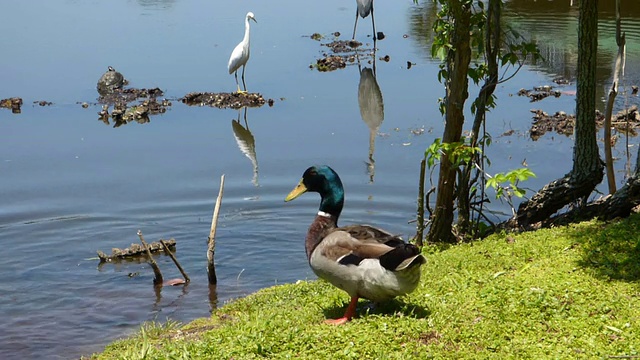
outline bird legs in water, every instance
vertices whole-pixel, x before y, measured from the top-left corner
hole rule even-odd
[[[375,42],[377,39],[377,35],[375,27],[374,15],[374,11],[373,6],[372,4],[371,10],[371,14],[373,31],[373,41]],[[356,39],[355,38],[357,26],[359,15],[358,9],[356,9],[356,18],[355,20],[353,33],[352,40]]]
[[[243,64],[242,69],[242,76],[241,76],[243,84],[245,90],[244,91],[240,89],[240,88],[237,76],[237,69],[235,72],[235,78],[237,85],[237,93],[240,94],[247,94],[248,92],[246,89],[246,85],[244,77],[244,73],[245,67]]]
[[[353,296],[355,297],[352,297],[343,317],[336,319],[331,319],[325,320],[326,325],[327,324],[336,325],[341,325],[346,323],[351,320],[351,319],[355,314],[356,308],[358,301],[358,296]]]

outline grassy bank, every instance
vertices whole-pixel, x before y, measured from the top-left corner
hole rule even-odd
[[[337,327],[323,324],[324,318],[341,316],[348,300],[348,295],[322,281],[302,282],[265,289],[220,308],[208,319],[200,319],[184,326],[146,324],[136,336],[110,345],[96,359],[144,358],[157,359],[240,359],[263,358],[324,359],[370,359],[445,358],[468,359],[491,358],[510,359],[543,358],[640,358],[640,215],[609,225],[593,221],[572,226],[516,235],[496,235],[482,241],[443,249],[426,249],[428,261],[423,273],[421,284],[413,294],[372,309],[367,301],[361,300],[357,318],[345,325]]]

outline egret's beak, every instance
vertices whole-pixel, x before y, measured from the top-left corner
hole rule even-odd
[[[251,18],[253,21],[257,23],[257,20],[255,18]]]
[[[289,193],[285,199],[285,203],[286,202],[293,200],[299,196],[303,194],[308,190],[304,184],[302,179],[301,179],[298,185]]]

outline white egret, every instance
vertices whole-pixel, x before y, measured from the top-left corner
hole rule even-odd
[[[356,29],[357,28],[358,16],[365,18],[370,14],[371,14],[373,30],[373,40],[376,41],[376,34],[374,17],[373,10],[373,0],[356,0],[357,4],[356,18],[355,21],[353,35],[352,39],[355,39]]]
[[[238,93],[246,93],[247,91],[244,76],[245,67],[250,55],[250,24],[249,20],[252,20],[257,23],[253,13],[248,11],[245,21],[245,33],[243,39],[234,49],[229,60],[228,67],[229,74],[236,72],[235,73],[235,78],[238,88]],[[242,65],[242,81],[245,90],[241,92],[237,77],[237,71],[240,67]]]

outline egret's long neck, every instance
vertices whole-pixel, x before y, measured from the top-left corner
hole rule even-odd
[[[250,37],[250,19],[247,17],[245,21],[245,32],[243,42],[245,44],[245,48],[248,50],[249,49]]]

